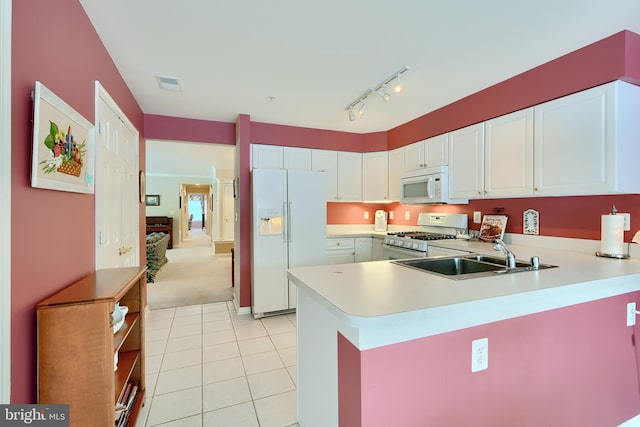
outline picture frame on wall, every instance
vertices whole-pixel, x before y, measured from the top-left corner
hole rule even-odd
[[[146,206],[159,206],[160,204],[160,195],[146,195],[145,199],[146,203]]]
[[[34,108],[32,148],[31,183],[32,187],[61,191],[94,194],[95,127],[85,118],[40,82],[36,80],[33,95]]]

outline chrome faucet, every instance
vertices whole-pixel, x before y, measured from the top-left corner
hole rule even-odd
[[[498,251],[504,252],[506,256],[506,264],[507,268],[516,268],[516,262],[514,253],[511,251],[501,239],[495,239],[494,241],[495,245],[494,249]]]

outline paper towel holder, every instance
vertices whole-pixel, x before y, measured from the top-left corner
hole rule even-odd
[[[630,253],[629,243],[627,243],[627,253],[625,254],[612,254],[601,252],[599,251],[595,253],[596,256],[609,258],[620,259],[626,259],[630,258],[629,251]],[[614,204],[609,215],[616,215],[617,211],[617,210]]]

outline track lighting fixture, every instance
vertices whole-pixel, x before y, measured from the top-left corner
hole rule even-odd
[[[391,95],[385,90],[387,85],[395,80],[394,92],[398,93],[402,91],[402,84],[400,80],[400,76],[410,69],[406,66],[377,85],[372,89],[368,89],[359,97],[345,107],[348,112],[349,121],[355,121],[355,116],[353,112],[354,108],[359,105],[357,112],[360,116],[364,115],[366,99],[374,92],[378,94],[386,103],[391,99]]]
[[[394,87],[394,91],[395,93],[399,93],[401,92],[403,88],[400,78],[400,73],[398,73],[396,77],[396,83]]]
[[[366,103],[365,105],[364,100],[362,100],[360,104],[360,106],[358,110],[358,115],[363,116],[365,111]]]

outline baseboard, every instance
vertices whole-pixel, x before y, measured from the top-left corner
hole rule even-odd
[[[235,310],[237,315],[251,314],[251,307],[240,307],[237,299],[235,294],[234,292],[233,298],[233,302]]]

